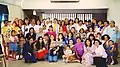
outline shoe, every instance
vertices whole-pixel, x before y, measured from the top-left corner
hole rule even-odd
[[[109,64],[113,65],[114,63],[114,61],[113,61]]]

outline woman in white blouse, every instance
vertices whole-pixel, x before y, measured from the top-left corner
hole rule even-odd
[[[94,44],[94,46],[95,50],[93,55],[95,59],[95,61],[96,67],[108,67],[106,62],[107,54],[105,51],[104,47],[102,46],[100,41],[97,39],[95,39]]]

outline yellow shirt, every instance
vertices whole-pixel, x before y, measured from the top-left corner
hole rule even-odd
[[[7,34],[5,33],[9,31],[9,30],[8,26],[3,26],[2,29],[2,34],[4,35]]]
[[[20,29],[19,27],[12,27],[12,30],[14,30],[18,33]]]

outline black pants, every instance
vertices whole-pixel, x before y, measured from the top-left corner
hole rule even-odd
[[[107,65],[106,58],[98,57],[93,58],[95,59],[95,61],[96,67],[109,67]]]

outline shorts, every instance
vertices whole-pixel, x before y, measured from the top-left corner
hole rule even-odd
[[[10,51],[17,51],[18,47],[16,43],[10,43]]]

